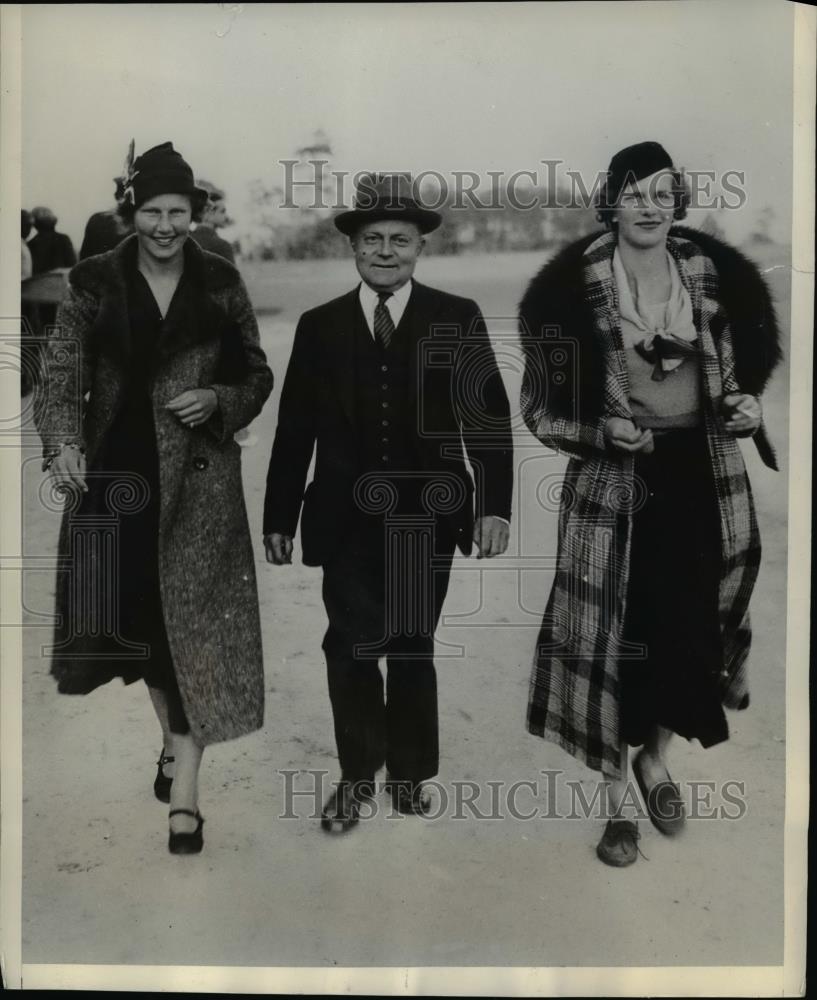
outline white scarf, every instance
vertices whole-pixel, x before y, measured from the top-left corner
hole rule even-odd
[[[682,282],[674,261],[667,250],[667,257],[671,280],[670,296],[666,306],[662,325],[650,326],[637,308],[619,252],[617,247],[614,252],[612,265],[618,293],[620,317],[642,333],[643,337],[633,345],[640,355],[647,360],[655,363],[655,369],[652,376],[653,380],[660,381],[670,372],[682,365],[685,358],[695,354],[698,334],[694,325],[691,299]]]

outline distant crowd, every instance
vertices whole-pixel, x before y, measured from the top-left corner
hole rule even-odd
[[[88,219],[78,257],[69,235],[57,231],[58,217],[50,207],[38,206],[29,211],[24,208],[21,212],[21,279],[26,280],[36,275],[55,270],[72,268],[79,260],[114,249],[126,237],[133,233],[133,225],[122,218],[115,208],[96,212]],[[235,263],[235,252],[232,244],[218,235],[218,230],[229,224],[224,191],[207,181],[198,179],[197,184],[208,192],[208,201],[200,221],[190,235],[203,248]]]
[[[29,210],[21,210],[21,310],[26,333],[22,341],[23,361],[21,376],[21,389],[24,396],[31,391],[38,378],[40,359],[39,341],[45,336],[46,328],[55,322],[57,308],[67,289],[67,274],[77,261],[112,250],[124,239],[133,233],[133,223],[119,212],[116,207],[93,213],[87,221],[78,257],[70,236],[57,230],[58,216],[49,206],[37,206]],[[207,192],[208,199],[199,222],[191,232],[192,237],[203,249],[219,255],[235,265],[235,252],[232,244],[218,235],[218,230],[230,224],[226,209],[225,191],[205,180],[197,180],[198,186]]]

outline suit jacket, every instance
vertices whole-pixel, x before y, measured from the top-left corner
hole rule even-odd
[[[65,234],[51,230],[39,232],[29,241],[28,246],[32,256],[33,274],[38,274],[58,268],[64,268],[73,267],[77,261],[75,252],[70,238]]]
[[[87,223],[79,254],[79,259],[83,260],[91,256],[103,253],[113,249],[132,232],[132,228],[124,223],[114,211],[108,210],[92,214]]]
[[[512,486],[512,452],[509,403],[477,303],[414,282],[409,303],[409,390],[411,413],[421,471],[439,476],[441,490],[436,496],[454,531],[458,547],[467,555],[471,550],[475,502],[477,515],[495,515],[510,519]],[[356,425],[354,335],[359,300],[359,288],[301,315],[282,391],[277,427],[268,473],[264,512],[264,534],[276,532],[294,536],[300,516],[304,564],[325,564],[355,507],[354,486],[365,469]],[[306,476],[316,446],[315,475],[305,494]],[[474,471],[473,481],[465,466],[465,453]]]

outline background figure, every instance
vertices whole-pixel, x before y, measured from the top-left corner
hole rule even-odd
[[[227,241],[218,235],[217,230],[229,224],[226,209],[225,193],[207,180],[197,180],[197,185],[208,193],[208,199],[203,211],[201,220],[192,231],[192,237],[202,248],[223,257],[231,263],[235,264],[235,255],[232,245]]]
[[[558,564],[536,651],[528,710],[528,729],[559,744],[609,779],[609,820],[596,852],[604,863],[621,867],[637,860],[638,826],[620,815],[627,792],[628,746],[643,746],[632,766],[651,821],[663,834],[676,835],[685,822],[684,802],[667,769],[666,753],[673,733],[710,747],[729,738],[723,706],[742,709],[749,703],[745,667],[751,639],[748,606],[759,568],[760,546],[753,501],[737,437],[754,435],[761,458],[777,468],[763,425],[759,398],[780,356],[777,326],[768,290],[756,267],[733,248],[702,232],[672,225],[685,217],[688,193],[668,154],[658,143],[645,141],[614,155],[598,200],[599,218],[609,229],[569,245],[532,280],[520,307],[526,365],[520,405],[528,427],[546,446],[571,455],[560,506]],[[574,372],[556,377],[555,353],[566,341],[575,343]],[[548,343],[544,330],[559,329],[561,343]]]
[[[36,234],[28,243],[32,258],[33,274],[35,275],[58,268],[70,268],[75,264],[77,259],[71,240],[67,235],[56,231],[57,218],[50,208],[39,206],[32,209],[31,215]]]
[[[190,224],[207,198],[194,184],[192,169],[167,142],[133,160],[120,186],[120,212],[136,231],[112,251],[86,259],[71,272],[70,289],[49,343],[47,404],[40,426],[45,459],[58,485],[72,491],[60,535],[60,554],[71,569],[58,577],[58,618],[51,670],[62,693],[84,694],[114,678],[145,680],[164,736],[154,788],[156,797],[171,804],[168,847],[175,854],[201,851],[203,821],[198,810],[198,775],[204,746],[255,731],[263,722],[264,688],[260,628],[252,546],[246,517],[239,454],[232,435],[259,413],[272,388],[272,376],[261,349],[255,315],[236,269],[188,240]],[[82,533],[94,531],[100,516],[116,522],[115,562]],[[93,594],[115,610],[112,626],[97,629]],[[89,394],[80,421],[80,401]]]
[[[385,764],[393,805],[400,813],[427,813],[431,802],[422,783],[438,773],[439,749],[434,634],[447,588],[455,548],[468,555],[475,544],[480,556],[500,555],[507,547],[512,489],[512,451],[508,400],[477,303],[416,283],[412,278],[427,233],[439,226],[442,216],[417,205],[406,177],[387,175],[362,179],[355,210],[338,214],[334,223],[350,240],[361,282],[351,291],[300,316],[283,389],[267,481],[263,524],[268,560],[276,564],[291,562],[292,540],[300,517],[304,563],[323,566],[323,599],[329,621],[323,644],[342,780],[323,808],[322,827],[331,833],[347,830],[359,820],[361,799],[373,795],[375,774]],[[437,326],[448,333],[435,339],[436,365],[431,363],[430,341]],[[306,476],[316,448],[315,477],[306,489]],[[387,662],[385,692],[378,658]],[[465,467],[465,452],[474,470],[474,483]],[[464,402],[479,397],[478,413]]]
[[[27,211],[23,209],[21,212],[21,280],[25,280],[33,275],[33,265],[31,253],[27,243],[32,227],[32,221],[31,214]]]
[[[126,222],[116,210],[104,210],[91,215],[86,225],[79,255],[80,260],[114,249],[124,238],[133,232],[133,226]]]
[[[21,358],[20,385],[21,397],[27,396],[37,382],[35,374],[39,361],[39,353],[33,337],[36,318],[34,307],[25,301],[21,292]],[[21,213],[21,282],[25,282],[33,273],[32,257],[26,241],[32,229],[32,221],[30,213],[23,209]]]

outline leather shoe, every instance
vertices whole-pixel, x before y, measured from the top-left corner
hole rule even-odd
[[[202,827],[205,821],[198,810],[194,811],[187,809],[182,808],[169,811],[169,817],[180,814],[189,816],[197,820],[197,826],[191,833],[169,831],[168,847],[170,852],[174,854],[196,854],[201,852],[203,845]]]
[[[327,800],[321,812],[321,828],[327,832],[334,833],[341,833],[347,831],[357,824],[360,818],[360,806],[362,801],[369,800],[374,796],[374,781],[369,779],[357,780],[341,779]]]
[[[615,867],[626,867],[636,862],[639,851],[638,842],[640,835],[635,822],[619,819],[607,821],[604,833],[596,849],[598,858],[606,864]]]
[[[428,815],[431,809],[431,797],[429,792],[424,786],[422,782],[417,781],[392,779],[388,778],[387,783],[391,796],[393,806],[396,811],[403,815]]]
[[[163,769],[164,763],[171,763],[175,761],[175,757],[166,755],[163,746],[157,764],[157,773],[154,782],[154,793],[156,798],[160,801],[168,804],[170,800],[170,792],[173,779],[165,775]]]
[[[666,836],[677,836],[685,827],[685,809],[679,786],[669,778],[648,787],[641,767],[643,750],[633,759],[633,771],[653,826]]]

